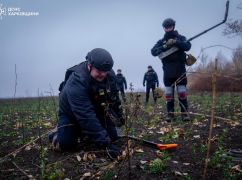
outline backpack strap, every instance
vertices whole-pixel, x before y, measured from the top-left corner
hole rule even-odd
[[[59,86],[59,91],[61,92],[70,76],[73,72],[80,72],[81,70],[80,66],[81,64],[81,63],[77,65],[76,65],[67,69],[65,75],[64,81],[61,82]]]

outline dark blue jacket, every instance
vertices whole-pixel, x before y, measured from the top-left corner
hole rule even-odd
[[[125,77],[121,74],[117,74],[116,77],[118,89],[125,89],[123,88],[127,89],[127,83]]]
[[[107,78],[105,82],[97,82],[91,77],[87,67],[87,63],[86,61],[71,68],[67,71],[65,79],[66,81],[62,88],[59,98],[59,115],[64,114],[70,118],[73,123],[79,125],[84,133],[93,139],[98,145],[102,146],[106,146],[110,141],[110,139],[105,128],[105,117],[104,107],[102,104],[103,102],[108,103],[111,110],[116,113],[117,117],[122,117],[122,112],[120,108],[121,103],[118,96],[118,92],[116,86],[115,72],[109,70]]]
[[[156,72],[152,69],[151,71],[148,71],[144,74],[143,83],[144,86],[146,81],[146,86],[148,87],[149,85],[149,87],[157,85],[157,87],[159,86],[159,82],[158,77]]]
[[[171,31],[173,32],[165,33],[165,34],[163,38],[157,42],[151,50],[151,54],[154,56],[158,56],[161,53],[167,51],[167,50],[172,47],[164,47],[164,46],[168,40],[169,39],[176,39],[176,43],[173,45],[179,49],[178,51],[166,57],[167,58],[162,59],[164,75],[164,79],[171,78],[178,78],[183,74],[186,72],[185,63],[186,59],[186,55],[184,51],[186,51],[190,50],[191,46],[191,43],[187,41],[185,37],[177,33],[179,32],[176,31]]]

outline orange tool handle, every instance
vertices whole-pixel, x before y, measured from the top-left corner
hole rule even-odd
[[[157,148],[157,149],[162,150],[166,150],[178,148],[176,147],[179,145],[175,144],[156,144]]]

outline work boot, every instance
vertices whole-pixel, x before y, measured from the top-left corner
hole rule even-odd
[[[188,113],[187,112],[183,113],[182,113],[181,117],[182,115],[182,121],[186,122],[189,121],[190,121],[190,117]]]
[[[175,118],[173,113],[168,113],[165,119],[167,122],[175,121]]]

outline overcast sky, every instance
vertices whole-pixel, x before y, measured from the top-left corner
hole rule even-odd
[[[142,83],[143,77],[148,65],[152,65],[158,74],[161,86],[163,84],[162,69],[162,65],[159,59],[152,56],[150,50],[153,46],[164,34],[162,27],[162,21],[166,18],[170,17],[176,20],[176,28],[180,34],[182,34],[189,38],[222,21],[224,17],[225,6],[226,0],[123,0],[50,0],[0,0],[1,15],[0,20],[0,97],[13,97],[15,86],[15,63],[17,68],[17,82],[16,97],[37,96],[38,89],[45,95],[52,87],[55,94],[57,96],[59,83],[64,79],[66,69],[85,60],[86,53],[91,50],[98,47],[106,49],[111,53],[115,62],[114,66],[114,70],[121,68],[126,78],[128,83],[133,83],[135,90],[144,90]],[[222,33],[225,26],[221,26],[192,41],[192,47],[190,51],[196,57],[202,48],[213,45],[224,45],[235,49],[240,43],[241,39],[224,37]],[[241,4],[241,0],[230,0],[229,18],[238,19],[242,17],[242,10],[235,7]],[[204,51],[213,59],[219,52],[228,58],[231,58],[231,51],[224,48],[218,47]],[[32,12],[38,13],[38,16],[30,16],[10,15],[11,11]]]

